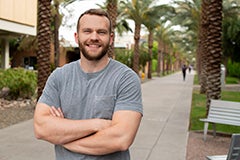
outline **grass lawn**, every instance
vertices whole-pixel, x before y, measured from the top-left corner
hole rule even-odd
[[[190,118],[190,130],[203,130],[204,122],[202,122],[198,119],[202,118],[205,118],[206,116],[206,96],[205,94],[201,94],[200,95],[199,90],[193,90],[192,103],[191,113]],[[229,91],[225,91],[223,90],[221,94],[222,100],[226,100],[240,102],[240,92]],[[227,125],[216,124],[216,126],[217,132],[230,133],[240,133],[240,127],[235,126]],[[213,125],[209,124],[209,130],[212,130],[212,126]],[[227,84],[229,84],[228,82]]]

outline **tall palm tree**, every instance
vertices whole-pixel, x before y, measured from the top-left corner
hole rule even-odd
[[[150,8],[146,11],[145,11],[143,19],[143,23],[146,27],[147,28],[149,33],[148,38],[148,50],[150,58],[149,62],[148,63],[148,79],[151,79],[152,77],[152,70],[151,72],[152,66],[152,57],[153,39],[153,33],[154,29],[158,26],[159,23],[165,23],[170,17],[174,12],[174,8],[167,5],[158,5],[160,6],[155,6]]]
[[[138,75],[139,73],[139,57],[140,53],[139,46],[140,39],[141,25],[143,24],[144,14],[147,10],[149,10],[151,3],[152,5],[152,0],[130,0],[132,1],[127,0],[125,3],[125,1],[121,1],[120,5],[122,12],[122,18],[127,18],[133,20],[135,24],[134,37],[134,52],[133,65],[133,69]]]
[[[63,0],[53,0],[52,9],[51,13],[52,11],[53,20],[52,20],[54,25],[54,29],[53,33],[54,37],[53,40],[54,38],[54,61],[55,67],[58,67],[59,65],[59,58],[60,54],[59,45],[59,30],[61,23],[62,19],[62,15],[59,12],[59,8],[61,3],[65,3],[65,1]]]
[[[155,31],[155,35],[158,45],[158,60],[157,71],[157,75],[159,76],[162,74],[160,73],[161,71],[164,76],[165,73],[165,68],[164,53],[166,53],[166,45],[168,41],[169,43],[169,33],[168,35],[170,27],[164,27],[164,25],[159,24],[156,29]]]
[[[37,36],[38,48],[37,53],[38,73],[38,99],[42,93],[44,87],[47,79],[50,73],[50,52],[51,32],[50,26],[51,14],[51,0],[39,0],[38,3],[38,31]]]
[[[185,48],[184,52],[186,53],[190,51],[194,54],[199,51],[199,44],[198,46],[199,40],[198,42],[199,36],[200,19],[201,1],[203,0],[193,0],[191,1],[175,1],[176,9],[175,9],[177,14],[176,15],[172,22],[176,24],[176,25],[180,25],[181,27],[185,29],[185,33],[182,33],[182,35],[185,35],[180,37],[185,37],[183,42],[181,46]],[[197,67],[197,68],[199,72],[199,67]],[[179,45],[181,43],[180,41]],[[198,53],[197,56],[199,55]]]
[[[112,26],[113,32],[114,33],[117,23],[118,10],[117,3],[118,5],[118,0],[107,0],[107,11],[110,17],[112,22]],[[113,42],[112,44],[109,48],[108,53],[109,57],[113,57],[114,53],[114,40],[113,38]],[[115,35],[114,36],[115,38]]]
[[[207,14],[209,9],[209,6],[206,0],[202,1],[201,14],[201,22],[199,30],[199,39],[198,50],[199,52],[197,53],[198,57],[198,72],[200,83],[200,92],[201,94],[205,94],[207,90],[207,65],[208,61],[207,52],[207,48],[208,44],[207,35],[209,28],[209,23],[208,18],[209,18]]]
[[[220,99],[221,95],[221,66],[222,42],[222,0],[210,0],[212,1],[208,1],[208,8],[209,6],[207,17],[208,15],[209,27],[207,37],[208,42],[207,51],[208,62],[207,65],[207,111],[209,108],[211,98],[212,99]]]
[[[191,1],[174,1],[175,5],[176,5],[175,9],[176,13],[176,16],[172,19],[172,23],[176,24],[174,25],[179,25],[184,28],[186,29],[187,33],[191,33],[191,35],[189,35],[189,37],[193,43],[192,44],[196,49],[197,45],[197,40],[200,20],[200,16],[201,0],[193,0]],[[189,32],[190,31],[192,32]],[[195,34],[192,34],[193,33]]]

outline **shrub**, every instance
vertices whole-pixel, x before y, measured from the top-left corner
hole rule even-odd
[[[152,72],[156,72],[157,71],[157,67],[158,63],[157,65],[158,61],[156,59],[152,59]]]
[[[231,60],[229,60],[227,64],[227,72],[229,76],[240,78],[240,68],[239,70],[240,66],[240,63],[235,62],[231,62]]]
[[[24,68],[13,68],[15,69],[0,70],[0,89],[2,89],[4,87],[8,87],[10,90],[9,97],[7,97],[13,99],[22,98],[31,98],[34,94],[37,87],[37,77],[36,72],[23,69]]]
[[[129,67],[132,68],[133,64],[132,65],[133,61],[132,63],[133,59],[133,54],[131,50],[123,49],[115,49],[115,59],[120,62],[123,63]]]

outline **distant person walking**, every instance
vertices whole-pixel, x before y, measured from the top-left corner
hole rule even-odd
[[[182,67],[183,80],[185,81],[186,75],[187,66],[184,64]]]
[[[190,73],[191,73],[192,67],[190,64],[188,68],[189,72]]]

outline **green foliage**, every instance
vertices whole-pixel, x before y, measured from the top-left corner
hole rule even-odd
[[[122,49],[115,49],[115,59],[120,62],[125,64],[129,67],[132,68],[133,66],[133,52],[132,50]],[[148,53],[142,50],[140,52],[139,62],[139,66],[140,64],[141,68],[144,68],[145,67],[147,62],[149,61],[150,57]]]
[[[239,79],[235,77],[231,77],[227,76],[226,79],[226,84],[239,84],[240,80]]]
[[[132,68],[133,64],[133,52],[131,50],[123,49],[116,49],[114,50],[115,52],[115,59],[120,62],[128,66],[128,67]]]
[[[13,68],[15,69],[0,70],[0,89],[2,89],[4,87],[8,87],[10,90],[9,97],[7,97],[13,99],[22,98],[31,98],[34,94],[37,87],[37,76],[35,72],[33,71],[26,70],[22,68]]]
[[[240,66],[240,63],[238,62],[232,62],[230,59],[227,64],[227,72],[229,76],[240,78],[240,68],[239,70]]]
[[[194,76],[194,83],[192,84],[197,85],[199,84],[199,78],[197,74]]]
[[[148,50],[141,49],[140,54],[139,61],[141,69],[142,68],[144,68],[149,60],[150,60],[150,56],[148,52],[146,51]]]
[[[158,45],[157,41],[155,41],[153,42],[152,55],[153,60],[154,59],[158,59]]]
[[[158,61],[156,59],[152,59],[152,72],[156,72],[157,68],[157,65]]]
[[[239,84],[240,83],[240,79],[235,77],[230,77],[232,76],[227,75],[225,79],[227,85],[228,84]],[[194,83],[192,84],[196,85],[199,85],[199,81],[197,73],[194,77]]]

